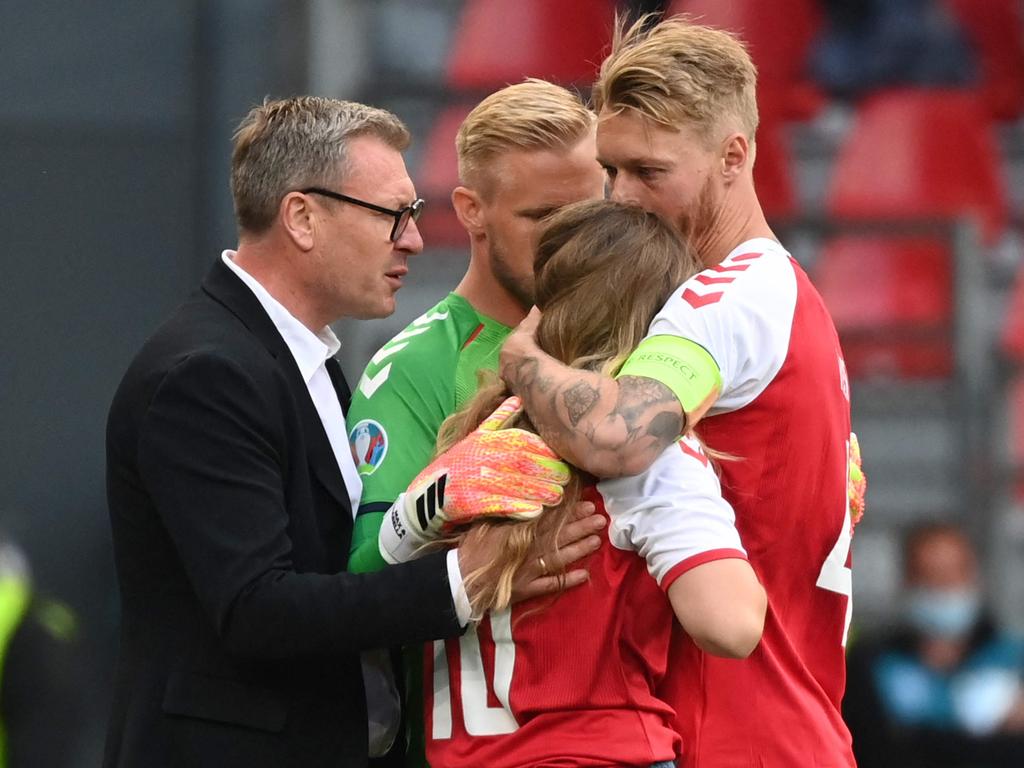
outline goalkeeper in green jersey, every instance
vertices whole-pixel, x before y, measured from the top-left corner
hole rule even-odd
[[[528,80],[491,94],[467,116],[456,137],[461,185],[451,193],[454,210],[470,237],[470,264],[457,288],[382,347],[371,359],[355,391],[347,418],[350,439],[364,484],[348,567],[350,571],[373,571],[387,565],[378,545],[378,535],[385,512],[433,457],[437,433],[443,421],[474,395],[480,370],[496,370],[500,345],[533,305],[533,256],[540,220],[567,203],[603,196],[604,175],[596,160],[594,116],[572,92],[544,81]],[[405,655],[407,674],[408,766],[425,766],[422,701],[422,648],[410,648]]]

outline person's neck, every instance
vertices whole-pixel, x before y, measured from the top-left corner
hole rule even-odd
[[[921,658],[927,666],[940,672],[947,673],[959,666],[965,657],[968,646],[968,638],[922,638],[919,646]]]
[[[497,282],[473,247],[471,251],[470,263],[466,273],[453,292],[471,304],[476,311],[510,327],[515,327],[525,318],[528,311],[502,286]]]
[[[758,200],[752,189],[747,193],[738,194],[738,199],[731,201],[727,198],[724,204],[720,206],[713,224],[694,245],[703,264],[708,267],[718,266],[738,245],[755,238],[766,238],[777,240],[766,220]]]
[[[322,319],[303,290],[300,282],[286,267],[290,260],[283,256],[273,244],[260,241],[244,241],[239,244],[233,261],[253,278],[279,303],[294,317],[313,333],[318,335],[329,322]]]

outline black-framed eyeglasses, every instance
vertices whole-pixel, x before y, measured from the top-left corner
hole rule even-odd
[[[318,187],[312,187],[299,190],[302,194],[318,194],[329,198],[359,206],[394,217],[394,222],[389,239],[393,242],[397,241],[405,231],[410,220],[418,220],[425,203],[424,199],[418,198],[410,204],[399,209],[390,209],[349,196]]]

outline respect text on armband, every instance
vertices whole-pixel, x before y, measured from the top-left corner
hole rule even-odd
[[[643,352],[637,353],[630,357],[631,362],[650,362],[669,366],[691,381],[697,378],[697,372],[688,363],[671,356],[656,352]]]

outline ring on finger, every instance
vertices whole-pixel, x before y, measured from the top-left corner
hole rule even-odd
[[[543,556],[539,556],[538,561],[541,568],[542,572],[545,576],[549,573],[547,565],[545,560]]]

